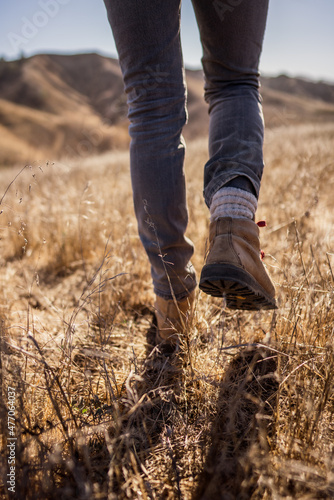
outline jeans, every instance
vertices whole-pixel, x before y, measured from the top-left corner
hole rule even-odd
[[[185,145],[182,135],[182,129],[187,120],[185,78],[180,37],[180,0],[104,0],[117,48],[128,103],[131,177],[134,205],[139,234],[150,261],[154,290],[157,295],[169,300],[174,295],[178,301],[187,296],[196,287],[196,274],[190,262],[193,252],[193,244],[185,235],[188,219],[184,173],[183,169]],[[204,198],[208,207],[215,192],[227,184],[248,190],[258,196],[263,169],[263,119],[259,88],[258,67],[267,15],[268,0],[192,0],[200,33],[203,50],[202,62],[205,78],[205,99],[209,105],[210,122],[209,129],[209,160],[204,168]]]

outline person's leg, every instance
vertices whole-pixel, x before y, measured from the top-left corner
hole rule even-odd
[[[263,168],[263,118],[259,90],[259,75],[258,68],[267,15],[268,0],[192,0],[200,32],[203,49],[202,63],[205,75],[205,98],[209,105],[210,120],[209,137],[209,154],[210,158],[205,167],[204,182],[204,194],[206,203],[209,207],[214,194],[222,187],[227,184],[247,190],[258,197]],[[230,182],[239,177],[234,184]]]
[[[210,120],[209,133],[209,160],[205,166],[204,177],[204,196],[211,213],[210,240],[210,250],[201,274],[200,289],[214,296],[226,295],[227,305],[232,308],[255,309],[276,307],[274,288],[260,259],[258,229],[254,220],[263,169],[263,139],[264,127],[259,87],[259,75],[258,68],[268,8],[268,0],[192,0],[199,27],[203,49],[202,63],[205,75],[205,98],[209,105]]]
[[[134,204],[140,238],[149,257],[155,293],[160,297],[167,300],[172,298],[172,289],[178,302],[187,297],[196,285],[195,272],[189,261],[193,253],[193,245],[184,235],[188,221],[183,167],[185,147],[181,132],[186,120],[186,111],[185,107],[186,95],[180,37],[180,0],[123,0],[117,1],[105,0],[109,21],[115,38],[127,96],[130,123],[129,132],[131,137],[130,156]]]

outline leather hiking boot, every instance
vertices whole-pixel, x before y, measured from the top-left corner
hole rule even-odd
[[[277,308],[275,297],[275,290],[272,282],[262,262],[259,240],[259,229],[256,223],[250,219],[223,217],[213,221],[210,225],[209,249],[205,264],[202,270],[199,287],[203,292],[216,297],[221,297],[225,294],[227,307],[233,309],[256,310]]]
[[[195,289],[188,297],[177,302],[177,307],[172,298],[171,300],[166,300],[156,295],[155,307],[155,311],[157,322],[156,343],[158,344],[163,343],[175,348],[178,343],[179,335],[184,334],[188,323],[193,311],[193,308],[195,296]]]

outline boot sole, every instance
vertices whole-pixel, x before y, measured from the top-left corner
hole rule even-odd
[[[251,310],[272,309],[277,309],[275,298],[269,296],[263,288],[250,274],[243,269],[232,265],[220,264],[208,264],[203,267],[200,280],[199,287],[205,293],[215,297],[226,297],[226,306],[231,309]]]

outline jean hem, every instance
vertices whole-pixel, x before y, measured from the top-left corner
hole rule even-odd
[[[197,285],[197,282],[195,285],[182,292],[174,294],[177,301],[180,301],[186,298],[196,289]],[[166,293],[154,287],[154,293],[165,300],[171,300],[174,298],[173,297],[170,293]]]
[[[210,208],[211,203],[213,197],[218,190],[222,188],[226,184],[237,177],[246,177],[252,184],[255,190],[256,198],[260,197],[259,196],[260,184],[260,179],[255,179],[250,175],[242,171],[241,168],[244,166],[240,165],[240,170],[238,171],[228,173],[222,172],[209,181],[209,183],[204,187],[203,194],[206,205]]]

